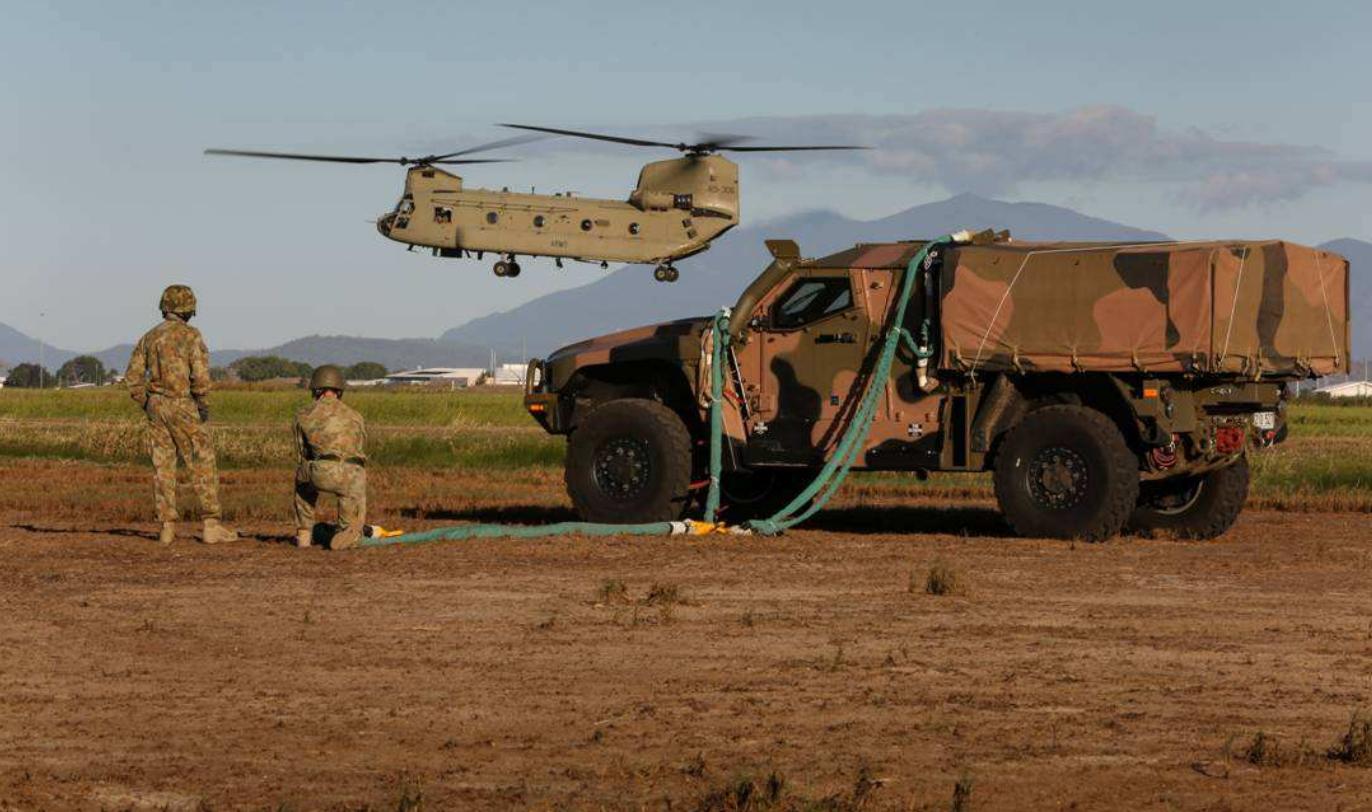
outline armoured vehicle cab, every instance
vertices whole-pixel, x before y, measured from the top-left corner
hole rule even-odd
[[[1175,243],[1025,243],[986,231],[967,242],[936,248],[917,273],[903,326],[914,339],[901,347],[884,389],[858,468],[918,472],[991,471],[1000,507],[1015,530],[1027,535],[1100,540],[1129,527],[1204,539],[1225,532],[1243,508],[1249,481],[1247,455],[1286,438],[1285,395],[1293,381],[1348,369],[1348,262],[1337,254],[1281,241],[1226,241]],[[818,259],[802,259],[794,242],[768,241],[775,260],[743,292],[730,315],[731,348],[726,355],[724,517],[731,521],[771,513],[797,495],[831,454],[865,388],[882,339],[892,324],[904,275],[923,242],[864,244]],[[568,435],[566,487],[579,514],[591,521],[640,522],[680,518],[705,480],[710,317],[633,329],[573,344],[532,363],[525,406],[549,432]]]

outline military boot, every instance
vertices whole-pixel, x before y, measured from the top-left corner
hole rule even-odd
[[[297,547],[303,549],[311,546],[313,539],[313,529],[305,529],[303,530],[298,530],[295,539],[295,543]]]
[[[162,523],[158,540],[163,545],[170,545],[175,540],[176,526],[174,522],[165,522]]]
[[[349,532],[337,533],[329,540],[329,550],[341,550],[354,548],[359,545],[360,537],[360,533],[355,530],[350,530]]]
[[[203,530],[201,539],[204,544],[211,544],[239,541],[239,537],[236,531],[223,525],[216,519],[204,519]]]

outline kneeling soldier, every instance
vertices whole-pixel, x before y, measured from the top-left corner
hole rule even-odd
[[[325,364],[314,371],[309,384],[314,402],[296,413],[295,432],[298,460],[295,491],[296,541],[298,547],[309,547],[314,534],[316,506],[320,492],[336,495],[339,503],[337,525],[329,543],[330,549],[343,549],[356,546],[363,532],[366,503],[365,438],[364,420],[359,413],[342,402],[345,380],[340,368]]]

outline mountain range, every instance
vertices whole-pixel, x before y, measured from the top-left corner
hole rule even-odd
[[[646,267],[625,265],[584,286],[547,294],[509,310],[474,319],[444,332],[438,339],[381,339],[346,336],[309,336],[277,346],[253,350],[222,350],[211,353],[214,364],[222,366],[247,355],[276,355],[312,364],[375,361],[393,369],[421,366],[482,366],[489,362],[490,347],[511,360],[524,348],[536,355],[580,339],[620,329],[680,317],[708,314],[732,302],[769,260],[763,241],[768,238],[796,238],[805,256],[820,256],[856,243],[918,238],[966,228],[1007,228],[1017,238],[1035,240],[1166,240],[1167,235],[1085,215],[1070,209],[1041,203],[1012,203],[963,194],[874,220],[855,220],[830,211],[812,211],[737,230],[700,255],[680,263],[681,281],[670,285],[655,282]],[[1372,312],[1372,243],[1346,237],[1321,244],[1351,260],[1355,358],[1372,355]],[[0,362],[37,361],[37,341],[0,323]],[[132,347],[126,344],[92,353],[109,367],[123,368]],[[44,359],[52,369],[77,353],[48,346]]]

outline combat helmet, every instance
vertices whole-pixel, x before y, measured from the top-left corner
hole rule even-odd
[[[160,310],[164,315],[171,313],[187,318],[195,316],[197,304],[195,296],[189,285],[175,284],[167,287],[162,294],[160,302]]]
[[[315,369],[310,377],[309,388],[313,393],[320,390],[331,389],[340,393],[345,389],[346,383],[342,370],[337,366],[330,364],[326,364]]]

